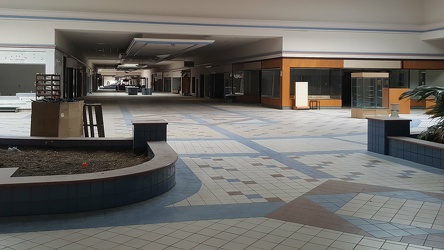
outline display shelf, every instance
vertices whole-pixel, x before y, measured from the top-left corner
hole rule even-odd
[[[36,99],[49,98],[55,99],[59,99],[61,95],[61,91],[60,84],[61,79],[60,75],[54,74],[37,74],[36,76],[36,80],[35,84],[36,88]]]
[[[363,118],[370,115],[384,115],[388,114],[387,108],[387,100],[383,99],[387,97],[384,93],[384,89],[387,90],[389,74],[385,73],[375,72],[376,73],[368,72],[364,72],[362,73],[352,73],[351,76],[352,81],[351,98],[352,117]]]
[[[352,108],[385,108],[383,102],[383,89],[386,84],[387,86],[388,77],[388,73],[352,73]]]

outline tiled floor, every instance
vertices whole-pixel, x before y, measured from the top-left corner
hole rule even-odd
[[[301,111],[269,109],[256,105],[228,104],[213,100],[156,93],[152,96],[126,96],[122,94],[106,93],[88,97],[103,104],[106,137],[132,137],[131,118],[164,119],[168,121],[168,142],[180,156],[177,166],[177,186],[168,193],[148,201],[119,208],[80,214],[7,218],[0,218],[0,249],[308,249],[410,249],[444,249],[444,171],[386,156],[366,152],[366,120],[350,118],[350,109],[326,109]],[[0,136],[28,136],[30,128],[30,111],[24,111],[17,113],[0,113]],[[420,110],[413,110],[412,114],[400,116],[412,119],[412,131],[419,131],[432,123]]]

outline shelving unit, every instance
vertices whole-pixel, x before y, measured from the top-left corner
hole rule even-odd
[[[36,89],[36,99],[50,98],[55,99],[59,99],[61,95],[61,90],[60,86],[61,82],[61,78],[60,75],[54,74],[37,74],[36,77],[36,83],[35,81]]]
[[[352,97],[351,107],[352,117],[359,118],[365,118],[366,116],[383,115],[388,115],[388,106],[387,108],[388,98],[387,91],[388,87],[388,83],[389,73],[382,73],[378,72],[374,73],[370,72],[364,72],[362,73],[352,73],[351,78],[352,78],[352,82],[351,99]]]

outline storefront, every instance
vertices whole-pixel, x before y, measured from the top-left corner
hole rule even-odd
[[[444,82],[444,61],[404,61],[350,60],[328,59],[311,59],[281,58],[276,59],[238,64],[233,64],[233,69],[231,85],[226,83],[225,92],[235,94],[238,102],[253,103],[259,103],[266,106],[283,109],[294,109],[295,97],[295,82],[308,82],[308,100],[317,100],[322,108],[352,107],[351,96],[351,73],[368,72],[388,73],[388,79],[386,89],[386,106],[392,103],[398,103],[399,95],[409,89],[422,85],[442,86]],[[425,102],[419,103],[414,100],[400,102],[400,113],[410,113],[410,107],[426,107]]]

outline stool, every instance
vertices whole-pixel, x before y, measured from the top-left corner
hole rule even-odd
[[[84,136],[86,137],[90,137],[94,137],[94,127],[97,127],[97,132],[99,137],[105,137],[104,128],[103,116],[101,104],[84,104],[83,111],[84,132]],[[95,118],[94,120],[93,113],[95,114]],[[88,135],[90,131],[90,136]],[[94,122],[95,119],[95,124]]]
[[[309,105],[310,109],[315,109],[319,110],[318,109],[320,110],[320,101],[318,100],[309,100]]]

